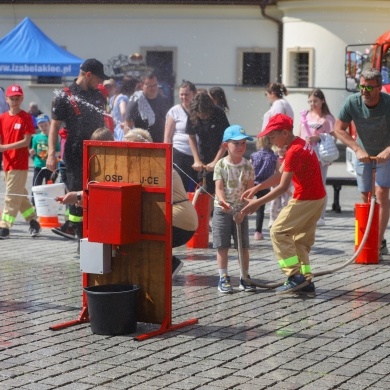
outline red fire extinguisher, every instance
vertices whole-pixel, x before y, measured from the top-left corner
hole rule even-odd
[[[368,203],[362,204],[355,204],[355,252],[358,250],[366,230],[369,229],[367,238],[364,244],[355,260],[355,263],[362,264],[379,264],[379,206],[376,202],[375,188],[376,170],[376,159],[371,157],[372,163],[372,183],[371,192],[369,196]],[[368,219],[371,207],[375,207],[374,208],[371,226],[368,226]]]

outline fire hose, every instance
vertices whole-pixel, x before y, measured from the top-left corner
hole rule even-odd
[[[341,270],[353,263],[363,249],[369,235],[374,215],[376,200],[375,189],[376,157],[370,157],[373,163],[372,186],[370,201],[370,205],[366,228],[360,244],[352,257],[344,262],[339,266],[326,270],[313,273],[313,277],[325,276]],[[282,282],[266,283],[255,281],[252,278],[248,279],[248,272],[244,268],[242,241],[241,222],[237,223],[234,215],[241,210],[231,205],[230,210],[233,215],[233,218],[236,223],[237,239],[238,258],[242,279],[246,282],[260,288],[267,289],[274,289],[283,285],[284,281]],[[192,203],[195,204],[198,197],[201,192],[209,193],[205,190],[206,184],[206,178],[204,174],[202,186],[197,187]],[[209,196],[213,197],[210,193]]]

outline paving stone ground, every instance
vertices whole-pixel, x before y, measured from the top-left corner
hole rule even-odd
[[[81,307],[81,278],[75,242],[56,236],[47,228],[36,240],[29,237],[26,223],[19,217],[11,232],[11,239],[0,241],[0,389],[43,390],[125,389],[150,390],[164,389],[239,390],[270,389],[300,389],[304,390],[355,389],[386,390],[390,388],[390,280],[389,275],[390,255],[378,264],[363,265],[353,263],[339,272],[316,279],[317,295],[314,299],[295,296],[278,297],[272,290],[258,289],[256,293],[238,292],[239,270],[236,250],[230,250],[229,268],[235,293],[227,296],[217,292],[218,280],[214,248],[200,249],[175,248],[174,253],[185,262],[183,269],[173,281],[173,324],[193,318],[198,318],[198,324],[180,329],[143,341],[134,341],[134,335],[104,336],[93,334],[88,323],[56,331],[50,330],[49,326],[78,318]],[[355,231],[354,204],[360,202],[356,187],[344,187],[341,192],[342,214],[331,212],[333,190],[328,186],[329,198],[326,225],[318,229],[311,256],[314,272],[335,268],[353,256]],[[284,280],[273,255],[265,219],[265,241],[252,241],[250,273],[255,280],[272,282]],[[152,325],[138,323],[137,335],[150,330]],[[0,204],[3,202],[4,184],[0,183]],[[250,219],[251,238],[254,232],[254,217]]]

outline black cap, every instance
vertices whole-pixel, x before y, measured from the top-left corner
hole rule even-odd
[[[105,80],[109,79],[109,76],[105,75],[104,72],[104,68],[103,64],[99,61],[95,59],[86,59],[82,65],[81,63],[80,69],[84,71],[85,72],[90,72],[97,77],[103,80]]]

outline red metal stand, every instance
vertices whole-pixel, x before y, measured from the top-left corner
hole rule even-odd
[[[164,199],[164,219],[165,223],[164,234],[146,233],[141,233],[141,241],[152,242],[163,242],[165,247],[164,254],[165,283],[163,289],[157,295],[164,294],[163,307],[157,307],[156,311],[163,313],[163,317],[161,321],[161,325],[158,330],[136,336],[135,340],[140,341],[194,324],[198,323],[198,319],[194,318],[177,324],[172,324],[172,212],[172,146],[167,144],[155,144],[94,141],[84,141],[83,168],[84,188],[87,189],[89,180],[95,180],[99,181],[90,170],[90,165],[91,161],[97,159],[97,164],[100,168],[106,162],[107,156],[115,156],[115,164],[112,165],[119,172],[114,172],[117,177],[128,177],[129,182],[140,182],[143,186],[142,190],[144,195],[151,194],[161,194]],[[127,165],[118,163],[116,159],[126,159],[126,152],[129,148],[134,149],[142,155],[143,151],[148,159],[154,160],[152,149],[165,153],[165,166],[156,165],[156,170],[160,170],[161,175],[164,175],[165,185],[162,187],[158,185],[148,184],[141,175],[135,180],[129,177],[127,170]],[[85,292],[83,290],[82,297],[82,309],[78,318],[74,320],[51,326],[50,330],[59,330],[68,327],[84,323],[89,322],[88,305]],[[84,236],[88,238],[88,199],[87,192],[84,192],[84,199],[83,204]],[[82,288],[90,286],[90,274],[82,273]],[[143,267],[141,262],[138,267]],[[124,178],[122,182],[127,182]],[[133,154],[131,158],[134,160]]]

